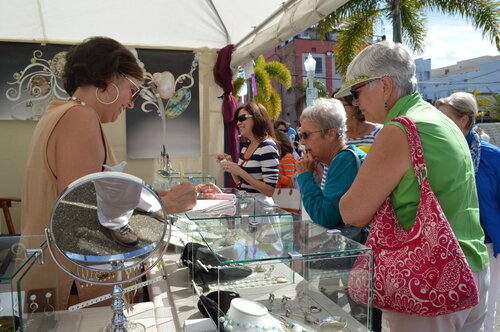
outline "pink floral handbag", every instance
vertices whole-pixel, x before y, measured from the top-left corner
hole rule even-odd
[[[479,299],[476,284],[463,252],[440,205],[430,187],[419,132],[412,120],[407,117],[399,117],[392,120],[399,122],[405,126],[412,157],[415,174],[419,182],[421,195],[414,225],[407,229],[403,229],[396,216],[389,196],[373,217],[371,230],[366,243],[374,252],[373,307],[422,316],[438,316],[467,309],[477,304]],[[366,305],[370,283],[371,272],[369,259],[364,256],[357,259],[350,274],[348,283],[350,296],[358,303]]]

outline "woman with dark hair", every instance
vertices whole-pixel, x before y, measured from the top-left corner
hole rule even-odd
[[[237,108],[234,118],[234,122],[238,129],[241,136],[247,139],[247,142],[240,143],[240,155],[238,163],[234,163],[230,155],[226,154],[217,154],[216,159],[224,171],[230,173],[240,189],[250,193],[255,193],[257,197],[267,202],[272,204],[272,196],[278,180],[278,173],[279,155],[277,146],[274,140],[275,134],[272,123],[264,106],[254,101],[251,101]]]
[[[143,76],[143,71],[134,55],[125,47],[113,39],[102,37],[93,37],[71,48],[67,54],[63,77],[65,89],[71,97],[65,101],[57,100],[51,101],[44,115],[38,123],[33,135],[27,163],[22,196],[21,231],[22,235],[44,235],[44,229],[48,226],[52,209],[57,197],[69,184],[83,176],[114,167],[117,163],[101,124],[116,121],[121,112],[128,108],[133,108],[135,99],[139,94]],[[196,202],[196,191],[191,184],[186,183],[174,188],[170,191],[160,193],[169,213],[179,212],[192,208]],[[137,242],[137,236],[127,224],[109,229],[114,240],[122,245],[130,246]],[[57,303],[60,308],[65,308],[68,300],[71,279],[66,276],[57,281]]]
[[[134,55],[125,47],[113,39],[102,37],[93,37],[71,48],[67,54],[63,77],[65,89],[71,97],[66,101],[52,101],[35,129],[27,165],[23,195],[23,202],[30,202],[22,206],[21,227],[23,235],[32,235],[43,234],[43,230],[47,227],[52,206],[58,194],[73,181],[85,175],[105,170],[105,165],[115,166],[117,162],[102,128],[102,123],[114,122],[125,109],[133,108],[135,99],[139,94],[143,76],[143,71]],[[195,190],[187,184],[161,194],[170,196],[165,201],[168,211],[175,212],[192,207],[195,203]],[[125,245],[135,242],[136,238],[130,228],[111,230],[114,240]]]

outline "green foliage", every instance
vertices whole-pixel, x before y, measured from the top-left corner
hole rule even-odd
[[[280,62],[274,61],[267,63],[262,55],[254,60],[254,71],[256,84],[258,93],[255,97],[255,100],[263,105],[266,109],[271,119],[276,120],[279,116],[281,112],[281,99],[277,91],[273,87],[270,80],[274,79],[288,89],[291,85],[291,74],[288,68]],[[238,77],[233,83],[234,88],[233,95],[236,95],[240,88],[243,84],[244,80]]]
[[[287,89],[290,88],[291,84],[291,74],[287,67],[283,64],[279,62],[275,61],[267,63],[263,65],[263,67],[269,75],[269,76],[274,78]]]
[[[306,91],[309,86],[309,83],[307,79],[304,79],[302,84],[297,83],[291,86],[287,91],[287,93],[292,93],[301,92],[301,96],[295,101],[295,108],[298,115],[299,110],[305,106],[306,102]],[[321,81],[313,80],[313,87],[318,89],[318,98],[328,98],[330,97],[327,90],[325,85]]]
[[[489,112],[490,117],[500,120],[500,95],[496,93],[492,93],[493,100],[489,104],[484,107],[485,111]]]
[[[488,39],[500,52],[500,2],[496,0],[390,0],[383,1],[372,0],[351,0],[323,19],[315,29],[322,35],[331,31],[338,31],[338,43],[334,51],[336,55],[338,69],[345,79],[347,67],[357,53],[366,46],[372,40],[366,40],[367,36],[371,39],[373,24],[379,22],[383,17],[393,23],[394,38],[401,34],[403,43],[407,45],[415,54],[421,54],[424,48],[424,42],[426,34],[426,18],[425,11],[440,12],[444,14],[461,16],[474,27],[482,32],[483,37]]]
[[[233,89],[232,94],[234,97],[238,97],[238,94],[243,85],[244,85],[245,81],[243,78],[236,78],[234,82],[233,80]]]

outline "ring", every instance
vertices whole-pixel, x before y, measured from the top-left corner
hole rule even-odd
[[[322,309],[316,306],[312,305],[311,307],[310,305],[309,311],[312,313],[318,313],[322,311]]]

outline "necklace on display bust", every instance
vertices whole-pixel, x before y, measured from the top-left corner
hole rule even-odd
[[[86,103],[79,98],[75,96],[73,96],[69,99],[77,102],[81,105],[84,106],[86,106]]]

